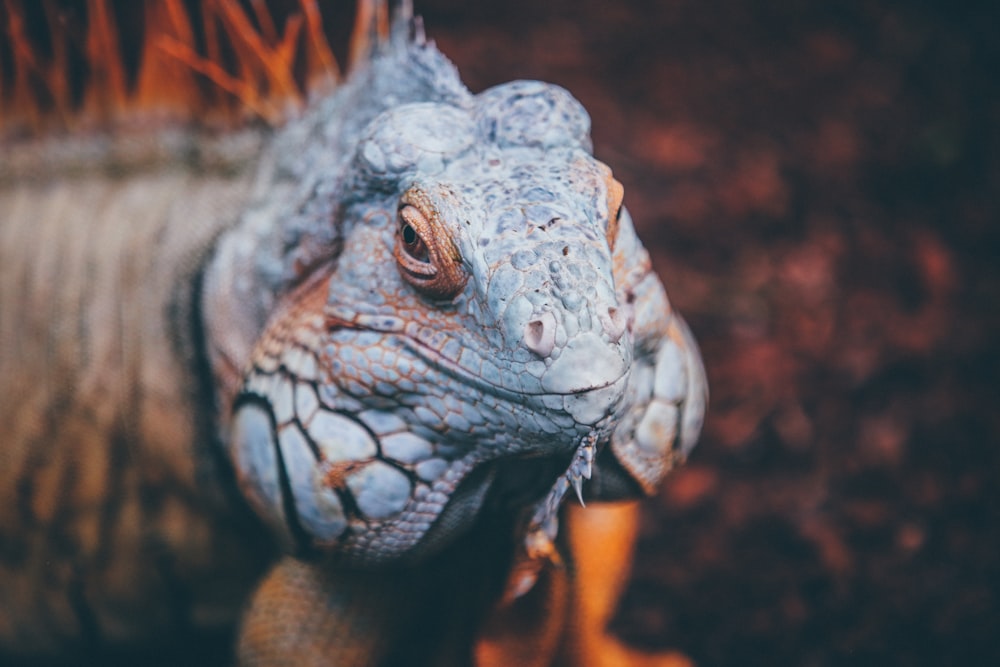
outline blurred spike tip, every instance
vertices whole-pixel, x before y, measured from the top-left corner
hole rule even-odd
[[[309,97],[330,91],[349,68],[368,59],[372,51],[389,38],[389,9],[385,0],[357,0],[346,64],[343,68],[332,50],[318,0],[297,0],[292,11],[280,21],[265,0],[202,0],[198,4],[179,0],[147,0],[141,4],[141,20],[120,26],[112,0],[84,0],[74,10],[56,0],[44,0],[38,7],[33,0],[0,0],[0,134],[12,130],[32,132],[54,125],[65,128],[103,126],[124,120],[147,119],[232,125],[255,117],[275,125],[302,107]],[[413,25],[411,2],[394,2],[393,17],[399,22]],[[121,37],[140,31],[141,37],[137,53],[126,56]]]

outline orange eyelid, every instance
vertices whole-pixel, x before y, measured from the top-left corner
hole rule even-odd
[[[398,215],[400,224],[397,231],[398,240],[394,253],[398,261],[408,270],[422,275],[433,276],[437,271],[430,259],[430,249],[424,237],[433,235],[433,231],[425,217],[417,208],[411,205],[405,205],[399,209]],[[416,234],[416,244],[406,242],[402,236],[407,225]],[[417,257],[409,247],[416,245],[427,257]]]
[[[438,211],[431,199],[423,190],[413,186],[401,196],[398,214],[399,224],[397,228],[396,241],[393,253],[404,280],[427,297],[440,300],[454,298],[464,287],[469,278],[462,265],[459,252],[442,222]],[[426,259],[414,257],[402,237],[403,229],[408,225],[415,232],[426,253]]]
[[[618,180],[613,177],[609,171],[606,178],[606,185],[608,204],[608,212],[607,235],[608,242],[612,252],[615,246],[615,242],[618,234],[619,220],[624,194],[624,187]]]

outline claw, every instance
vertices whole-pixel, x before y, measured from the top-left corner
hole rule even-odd
[[[593,469],[593,463],[596,452],[596,438],[590,436],[583,442],[567,472],[566,477],[573,487],[581,506],[586,507],[582,493],[582,488],[584,480],[588,480],[592,477]]]
[[[583,478],[582,476],[572,476],[570,480],[580,504],[582,507],[586,507],[582,494]]]

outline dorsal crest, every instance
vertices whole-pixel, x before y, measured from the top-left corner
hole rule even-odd
[[[43,129],[70,129],[103,128],[130,123],[177,122],[230,126],[257,119],[273,125],[288,119],[312,97],[329,92],[353,66],[366,61],[373,49],[390,38],[387,2],[359,0],[353,9],[326,4],[322,15],[315,0],[299,0],[285,4],[228,0],[204,0],[196,4],[179,0],[114,3],[109,0],[54,0],[41,3],[7,0],[0,7],[0,136],[35,133]],[[410,23],[408,4],[396,10],[403,23]]]

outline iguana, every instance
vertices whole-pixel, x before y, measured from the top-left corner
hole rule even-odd
[[[615,590],[588,591],[588,576],[604,567],[625,567],[635,535],[635,504],[566,513],[566,493],[588,502],[647,496],[697,440],[708,393],[693,335],[671,306],[623,205],[623,187],[592,154],[588,115],[568,92],[554,85],[519,80],[472,95],[403,2],[387,31],[375,29],[386,9],[362,2],[362,31],[379,35],[347,81],[277,127],[225,133],[168,127],[5,141],[0,184],[0,655],[85,660],[121,646],[164,646],[240,620],[237,654],[242,665],[548,664],[559,656],[586,665],[620,658],[603,634]]]

